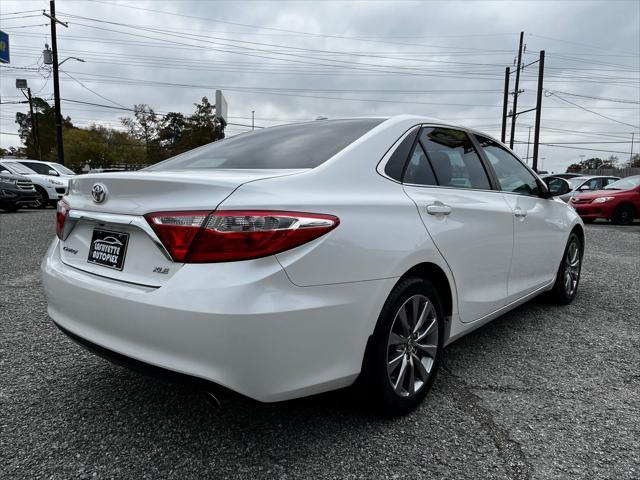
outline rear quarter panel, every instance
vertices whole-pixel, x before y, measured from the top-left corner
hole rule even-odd
[[[412,124],[405,121],[382,128],[387,121],[316,169],[294,176],[261,180],[243,185],[220,205],[218,209],[246,209],[253,208],[310,212],[337,215],[341,224],[328,234],[302,246],[277,255],[291,281],[298,286],[307,286],[366,281],[399,277],[413,266],[422,262],[433,262],[448,271],[445,263],[426,232],[414,204],[404,192],[401,185],[383,177],[376,172],[376,165],[394,143]]]

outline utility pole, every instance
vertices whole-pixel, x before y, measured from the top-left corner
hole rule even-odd
[[[255,112],[256,111],[252,110],[252,131],[254,130],[255,126]]]
[[[59,23],[68,29],[68,24],[56,19],[55,14],[55,0],[50,0],[50,10],[49,14],[43,11],[43,15],[51,19],[51,34],[53,61],[53,72],[54,92],[55,114],[56,139],[57,155],[57,162],[64,165],[64,152],[63,143],[62,120],[60,101],[59,80],[59,74],[58,53],[56,31],[56,24]]]
[[[528,133],[527,150],[526,152],[525,163],[529,164],[528,163],[529,157],[529,153],[531,134],[531,126],[529,126],[528,129]]]
[[[631,144],[630,157],[629,161],[631,162],[633,158],[633,154],[634,138],[634,132],[632,132],[631,137]]]
[[[540,133],[541,113],[543,90],[544,64],[545,62],[545,51],[541,49],[539,59],[539,68],[538,77],[535,124],[534,137],[533,156],[532,167],[534,171],[538,172],[538,164],[539,142]]]
[[[513,149],[515,134],[516,115],[517,109],[517,103],[519,92],[519,83],[521,66],[523,49],[524,32],[520,32],[519,48],[517,60],[517,68],[516,72],[515,85],[513,105],[513,112],[511,128],[510,141],[509,147]]]
[[[501,137],[501,142],[504,143],[506,139],[506,128],[508,109],[509,84],[510,76],[510,67],[506,67],[505,72],[505,82],[504,87],[503,106],[502,118]]]
[[[34,149],[38,152],[38,159],[41,160],[41,155],[39,143],[39,137],[37,117],[34,114],[33,104],[32,99],[30,88],[27,88],[27,97],[29,102],[30,116],[32,125],[31,126],[32,133],[34,145]]]

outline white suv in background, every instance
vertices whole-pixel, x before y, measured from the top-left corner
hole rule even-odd
[[[16,159],[16,161],[42,175],[71,178],[77,174],[70,169],[58,163],[31,159]]]
[[[13,174],[26,176],[32,181],[39,196],[37,203],[33,206],[37,208],[45,208],[49,204],[54,205],[68,192],[68,184],[70,176],[61,176],[43,175],[22,164],[22,160],[10,159],[0,159],[0,171],[4,170]]]

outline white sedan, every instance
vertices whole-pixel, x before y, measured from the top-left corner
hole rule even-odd
[[[584,247],[583,223],[573,209],[551,196],[544,183],[504,145],[483,134],[425,117],[402,117],[326,120],[269,128],[209,144],[137,172],[84,175],[70,180],[70,192],[58,206],[57,235],[41,264],[50,316],[61,330],[85,346],[115,360],[193,377],[268,403],[350,386],[358,379],[373,403],[387,413],[400,414],[411,410],[425,397],[433,382],[447,344],[545,291],[560,304],[571,302],[577,293]]]

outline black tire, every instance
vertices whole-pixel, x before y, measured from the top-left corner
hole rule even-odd
[[[45,209],[48,205],[50,200],[48,195],[45,189],[37,185],[36,184],[35,188],[39,196],[36,205],[35,203],[33,208],[41,209]]]
[[[588,224],[590,224],[594,222],[596,220],[593,218],[583,218],[583,223]]]
[[[379,413],[392,416],[403,415],[415,409],[428,393],[435,379],[442,357],[444,334],[444,317],[440,299],[436,290],[428,280],[417,278],[408,278],[396,285],[390,294],[381,312],[373,335],[369,343],[363,364],[362,385],[372,406]],[[425,312],[423,323],[417,322],[422,328],[409,327],[414,310]],[[389,343],[403,337],[391,331],[405,326],[409,326],[407,338],[396,346]],[[403,358],[388,372],[389,357]],[[399,312],[402,307],[409,324],[403,323],[400,319]],[[426,346],[432,352],[427,355]],[[418,300],[418,308],[413,302]],[[409,349],[409,336],[412,342]],[[393,380],[398,386],[394,389]],[[403,385],[407,386],[403,392]],[[424,346],[418,343],[425,342]]]
[[[572,232],[569,237],[563,256],[558,269],[553,289],[549,293],[549,299],[554,303],[560,305],[565,305],[571,303],[574,299],[577,293],[580,279],[583,255],[583,245],[576,233]],[[578,261],[577,266],[572,266],[573,244],[577,249],[577,257]]]
[[[621,204],[616,207],[613,215],[612,220],[614,224],[619,225],[629,225],[633,223],[635,215],[635,210],[633,206],[629,204]]]
[[[7,212],[14,212],[20,209],[21,207],[21,205],[15,204],[13,205],[8,205],[0,206],[0,210],[1,209]]]

